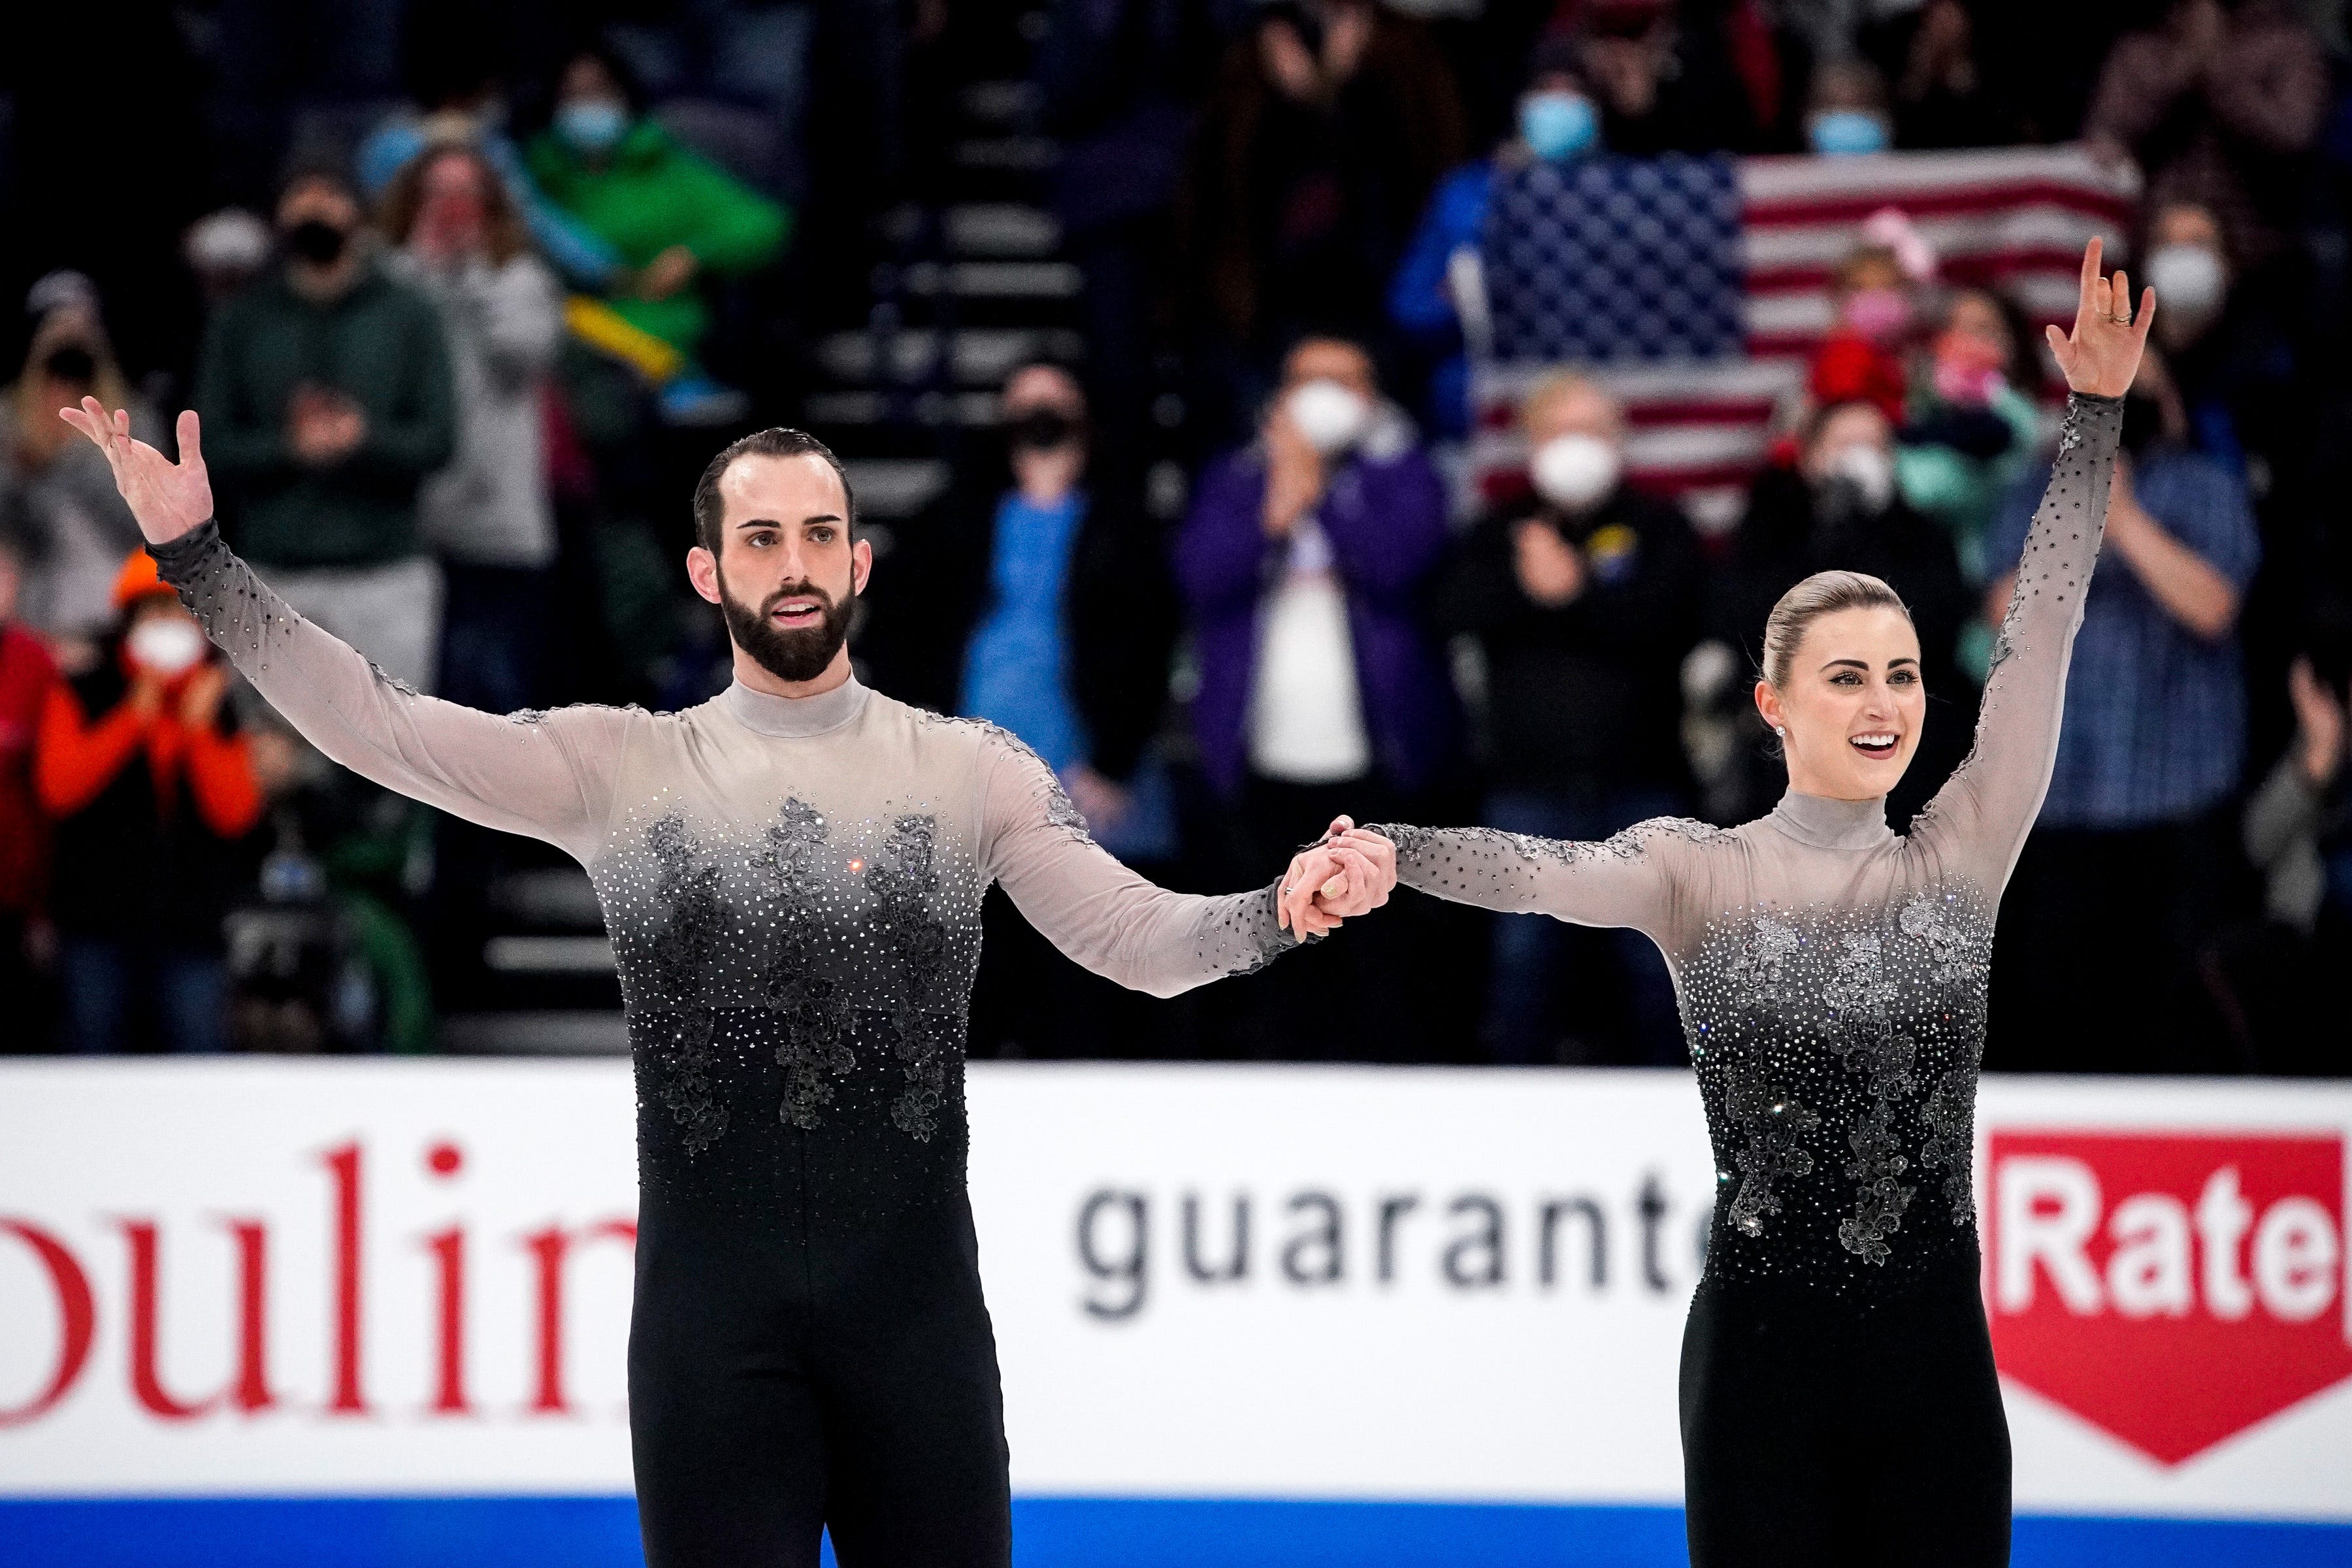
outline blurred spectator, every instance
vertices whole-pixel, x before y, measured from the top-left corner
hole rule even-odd
[[[1909,379],[1904,358],[1917,331],[1917,286],[1920,281],[1891,245],[1868,242],[1851,252],[1840,265],[1831,289],[1834,322],[1816,351],[1808,374],[1808,394],[1817,409],[1856,400],[1871,403],[1889,422],[1899,426],[1906,417]]]
[[[1386,302],[1391,322],[1427,354],[1438,357],[1427,396],[1430,423],[1435,434],[1458,437],[1467,433],[1468,369],[1456,300],[1458,257],[1478,257],[1498,174],[1541,161],[1568,162],[1602,150],[1601,121],[1585,81],[1577,48],[1565,37],[1552,36],[1539,46],[1517,110],[1517,132],[1490,154],[1450,172],[1436,188],[1390,284]]]
[[[2122,448],[2108,501],[2105,544],[2090,584],[2070,671],[2065,716],[2049,793],[2002,909],[1995,971],[2002,976],[1995,1033],[2011,1066],[2078,1070],[2166,1071],[2186,1066],[2181,977],[2191,974],[2220,863],[2234,833],[2217,813],[2238,784],[2245,742],[2245,702],[2237,632],[2238,611],[2261,552],[2243,484],[2221,464],[2189,447],[2187,416],[2159,353],[2148,352],[2125,406]],[[1997,527],[1991,560],[2003,574],[1987,597],[1986,615],[1997,620],[2005,606],[2042,480],[2032,475],[2011,497]]]
[[[594,292],[615,285],[624,268],[617,250],[581,219],[548,199],[532,178],[520,149],[507,132],[507,108],[494,77],[478,62],[465,62],[453,71],[436,72],[415,108],[404,108],[383,121],[362,142],[356,153],[356,171],[363,194],[381,202],[397,176],[427,149],[454,142],[469,145],[480,155],[503,188],[504,197],[534,246],[575,286]]]
[[[1269,0],[1258,6],[1254,26],[1230,48],[1202,111],[1187,198],[1190,241],[1222,353],[1233,416],[1255,401],[1277,348],[1304,332],[1330,332],[1372,344],[1381,341],[1386,285],[1431,189],[1465,154],[1461,112],[1448,72],[1419,24],[1370,0]]]
[[[0,531],[0,1014],[17,1022],[11,1033],[19,1049],[34,1046],[40,1015],[37,975],[52,939],[46,915],[50,831],[35,790],[33,765],[37,732],[58,672],[41,641],[16,620],[24,567],[16,536]]]
[[[1580,18],[1576,37],[1587,81],[1601,114],[1603,139],[1612,150],[1633,157],[1663,153],[1762,151],[1778,121],[1782,89],[1780,63],[1772,37],[1754,7],[1712,0],[1595,0],[1573,11]]]
[[[2296,356],[2280,316],[2274,290],[2262,286],[2239,289],[2228,238],[2213,209],[2199,203],[2175,200],[2155,208],[2147,228],[2145,276],[2163,302],[2152,334],[2163,351],[2187,414],[2193,445],[2250,479],[2258,500],[2268,486],[2273,456],[2281,444],[2308,434],[2308,425],[2297,416]]]
[[[644,110],[633,77],[614,54],[594,49],[574,56],[563,68],[552,125],[529,145],[527,166],[548,197],[606,243],[629,270],[611,287],[604,302],[625,325],[655,340],[677,358],[675,371],[658,375],[664,416],[677,424],[721,423],[740,416],[743,396],[713,382],[699,367],[698,357],[711,318],[700,280],[753,271],[779,257],[789,231],[785,209],[682,145]]]
[[[2123,36],[2106,57],[2084,128],[2085,139],[2135,157],[2148,178],[2149,200],[2159,205],[2185,200],[2209,208],[2242,247],[2241,261],[2256,266],[2277,256],[2303,215],[2304,155],[2315,142],[2329,102],[2329,70],[2318,40],[2307,25],[2280,0],[2173,0],[2157,26]]]
[[[1977,586],[1988,579],[1987,536],[1996,509],[2032,461],[2042,428],[2038,409],[2019,379],[2031,374],[2032,362],[2021,361],[2021,345],[2030,341],[2012,305],[1988,289],[1964,289],[1952,295],[1910,398],[1911,418],[1899,434],[1896,464],[1900,492],[1914,508],[1943,523],[1953,539],[1965,576]],[[1982,680],[1982,660],[1970,659],[1970,674]]]
[[[1003,387],[1000,429],[974,441],[950,492],[898,532],[901,542],[869,593],[877,636],[864,644],[888,689],[919,703],[987,720],[1018,735],[1061,777],[1097,840],[1124,861],[1167,869],[1179,858],[1174,796],[1168,763],[1154,742],[1166,713],[1178,609],[1162,531],[1143,509],[1141,483],[1097,450],[1086,396],[1068,370],[1038,363],[1016,370]],[[992,897],[983,916],[991,963],[974,999],[973,1038],[982,1051],[1063,1057],[1140,1049],[1167,1019],[1065,961],[999,898]]]
[[[1267,411],[1260,440],[1216,463],[1203,477],[1177,547],[1178,574],[1192,616],[1202,672],[1194,715],[1207,773],[1221,794],[1243,801],[1271,843],[1315,837],[1339,809],[1363,813],[1370,797],[1391,798],[1423,788],[1450,754],[1454,727],[1448,677],[1424,619],[1432,581],[1447,542],[1444,490],[1401,413],[1380,398],[1369,355],[1356,343],[1324,338],[1305,340],[1286,356],[1282,391]]]
[[[1993,75],[1981,64],[1975,21],[1965,0],[1927,0],[1910,17],[1908,37],[1902,41],[1900,70],[1896,73],[1894,98],[1895,142],[1905,149],[1962,149],[2005,145],[2019,140],[2017,120]]]
[[[2336,647],[2332,668],[2324,676],[2309,654],[2298,659],[2290,668],[2290,696],[2298,721],[2296,743],[2280,759],[2246,809],[2243,830],[2248,858],[2265,879],[2265,910],[2273,921],[2310,939],[2325,931],[2330,971],[2340,975],[2352,932],[2352,798],[2345,788],[2347,743],[2352,745],[2342,647]]]
[[[205,426],[204,447],[224,525],[239,549],[296,609],[360,649],[393,676],[428,690],[434,683],[443,593],[440,570],[425,552],[417,517],[418,487],[455,453],[454,396],[446,342],[432,300],[392,277],[373,252],[354,188],[338,169],[312,166],[294,174],[277,205],[285,261],[215,313],[208,327],[194,392]]]
[[[1492,510],[1460,544],[1437,599],[1440,629],[1473,638],[1485,655],[1488,793],[1483,821],[1498,829],[1559,838],[1598,841],[1637,821],[1688,810],[1689,783],[1681,746],[1679,669],[1701,628],[1702,563],[1696,541],[1679,510],[1623,484],[1624,411],[1598,384],[1566,374],[1530,393],[1520,415],[1531,452],[1532,495]],[[1636,932],[1600,931],[1505,917],[1496,921],[1487,1048],[1497,1060],[1607,1059],[1664,1063],[1682,1059],[1671,978],[1654,947]],[[1559,1050],[1572,1018],[1587,1038],[1567,1054]]]
[[[1725,679],[1713,699],[1746,717],[1748,686],[1732,672],[1755,667],[1769,610],[1790,585],[1815,572],[1843,569],[1866,573],[1889,582],[1908,606],[1918,636],[1929,710],[1914,763],[1889,799],[1889,815],[1899,831],[1966,752],[1973,725],[1976,689],[1960,670],[1958,651],[1961,631],[1976,607],[1949,535],[1909,507],[1896,484],[1893,426],[1877,405],[1859,401],[1831,405],[1812,416],[1795,468],[1768,469],[1756,482],[1748,509],[1716,584],[1711,634],[1739,652],[1739,659],[1717,661]],[[1738,815],[1740,819],[1768,811],[1786,787],[1786,771],[1762,749],[1760,725],[1748,721],[1745,729],[1758,741],[1740,751]]]
[[[1822,156],[1848,156],[1883,153],[1894,146],[1885,81],[1874,67],[1858,58],[1823,61],[1814,70],[1805,121],[1806,142],[1813,153]]]
[[[54,879],[50,904],[60,939],[68,1047],[82,1053],[121,1052],[135,1037],[136,1015],[152,1003],[153,1032],[167,1050],[214,1051],[224,1046],[226,985],[222,923],[227,904],[252,874],[244,841],[260,817],[260,795],[226,696],[229,671],[142,548],[123,562],[114,595],[120,626],[95,668],[48,690],[34,763],[38,796],[56,825],[57,860],[70,872]]]
[[[37,283],[26,302],[35,324],[23,371],[0,411],[0,529],[16,536],[25,574],[17,616],[45,637],[71,670],[86,668],[114,618],[110,595],[124,552],[141,543],[138,527],[115,489],[103,453],[77,437],[58,411],[95,395],[110,408],[129,408],[135,436],[152,442],[161,435],[147,404],[129,392],[100,323],[97,296],[89,279],[77,273],[53,273]]]
[[[1427,617],[1447,541],[1444,489],[1401,412],[1381,399],[1369,355],[1360,345],[1336,339],[1307,339],[1286,357],[1284,386],[1266,411],[1259,440],[1215,463],[1202,479],[1176,549],[1178,578],[1190,611],[1200,678],[1192,712],[1203,770],[1222,804],[1234,865],[1265,862],[1320,836],[1334,817],[1415,820],[1454,755],[1456,724],[1448,670]],[[1352,1048],[1397,1037],[1399,1011],[1418,1005],[1422,989],[1403,981],[1423,912],[1407,908],[1401,921],[1365,922],[1348,942],[1265,979],[1265,1054]]]
[[[562,321],[553,278],[527,248],[520,217],[494,169],[477,150],[454,144],[424,153],[390,183],[380,223],[395,249],[386,259],[390,270],[436,300],[446,333],[456,395],[456,456],[450,466],[426,479],[417,497],[422,531],[442,563],[447,589],[439,689],[450,700],[504,713],[542,700],[538,661],[549,639],[549,575],[557,542],[541,437],[544,386],[561,339]]]

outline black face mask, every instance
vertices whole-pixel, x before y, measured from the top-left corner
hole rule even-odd
[[[787,584],[774,591],[756,608],[736,599],[728,590],[722,574],[719,582],[722,612],[735,643],[781,680],[797,683],[814,679],[825,669],[845,640],[849,623],[849,605],[836,601],[812,583]],[[803,595],[818,598],[825,607],[818,626],[785,631],[775,626],[769,615],[783,598]]]
[[[53,350],[44,363],[44,372],[52,381],[85,386],[94,384],[97,367],[95,357],[86,346],[68,342]]]
[[[2126,395],[2119,435],[2120,445],[2125,451],[2136,457],[2161,441],[2164,434],[2163,406],[2156,397],[2143,395]]]
[[[348,232],[335,225],[315,218],[298,223],[285,232],[285,243],[289,252],[305,262],[322,268],[333,265],[342,255],[349,239]]]
[[[1042,407],[1030,410],[1012,420],[1005,426],[1008,442],[1014,450],[1056,448],[1076,441],[1079,432],[1079,423],[1060,410]]]

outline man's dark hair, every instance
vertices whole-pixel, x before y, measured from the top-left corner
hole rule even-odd
[[[841,486],[846,509],[845,524],[853,543],[857,536],[858,525],[854,491],[840,459],[821,441],[803,431],[778,426],[755,432],[734,441],[717,454],[704,470],[694,490],[693,506],[697,542],[716,556],[721,553],[723,505],[718,488],[726,471],[738,458],[754,456],[782,458],[814,455],[822,458],[833,470]]]

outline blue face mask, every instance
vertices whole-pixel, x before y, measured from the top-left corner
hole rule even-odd
[[[622,106],[608,100],[590,99],[569,101],[560,106],[554,117],[554,126],[559,135],[579,153],[599,156],[613,150],[628,130],[628,115]]]
[[[1537,158],[1549,162],[1572,158],[1591,149],[1598,140],[1599,121],[1591,101],[1577,94],[1564,91],[1544,91],[1526,95],[1518,104],[1518,132]]]
[[[1831,156],[1877,153],[1887,150],[1889,137],[1883,119],[1863,110],[1828,110],[1811,117],[1808,129],[1810,142],[1815,153]]]

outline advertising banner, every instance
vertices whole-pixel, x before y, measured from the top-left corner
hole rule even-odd
[[[1719,1182],[1686,1073],[981,1064],[971,1071],[973,1199],[1003,1379],[1023,1563],[1681,1562],[1675,1383],[1682,1326]],[[0,1563],[634,1562],[625,1370],[635,1212],[631,1080],[622,1063],[234,1060],[0,1064]],[[1986,1296],[2015,1446],[2020,1562],[2342,1562],[2352,1556],[2352,1324],[2345,1228],[2352,1086],[2010,1079],[1983,1086],[1977,1163]]]

